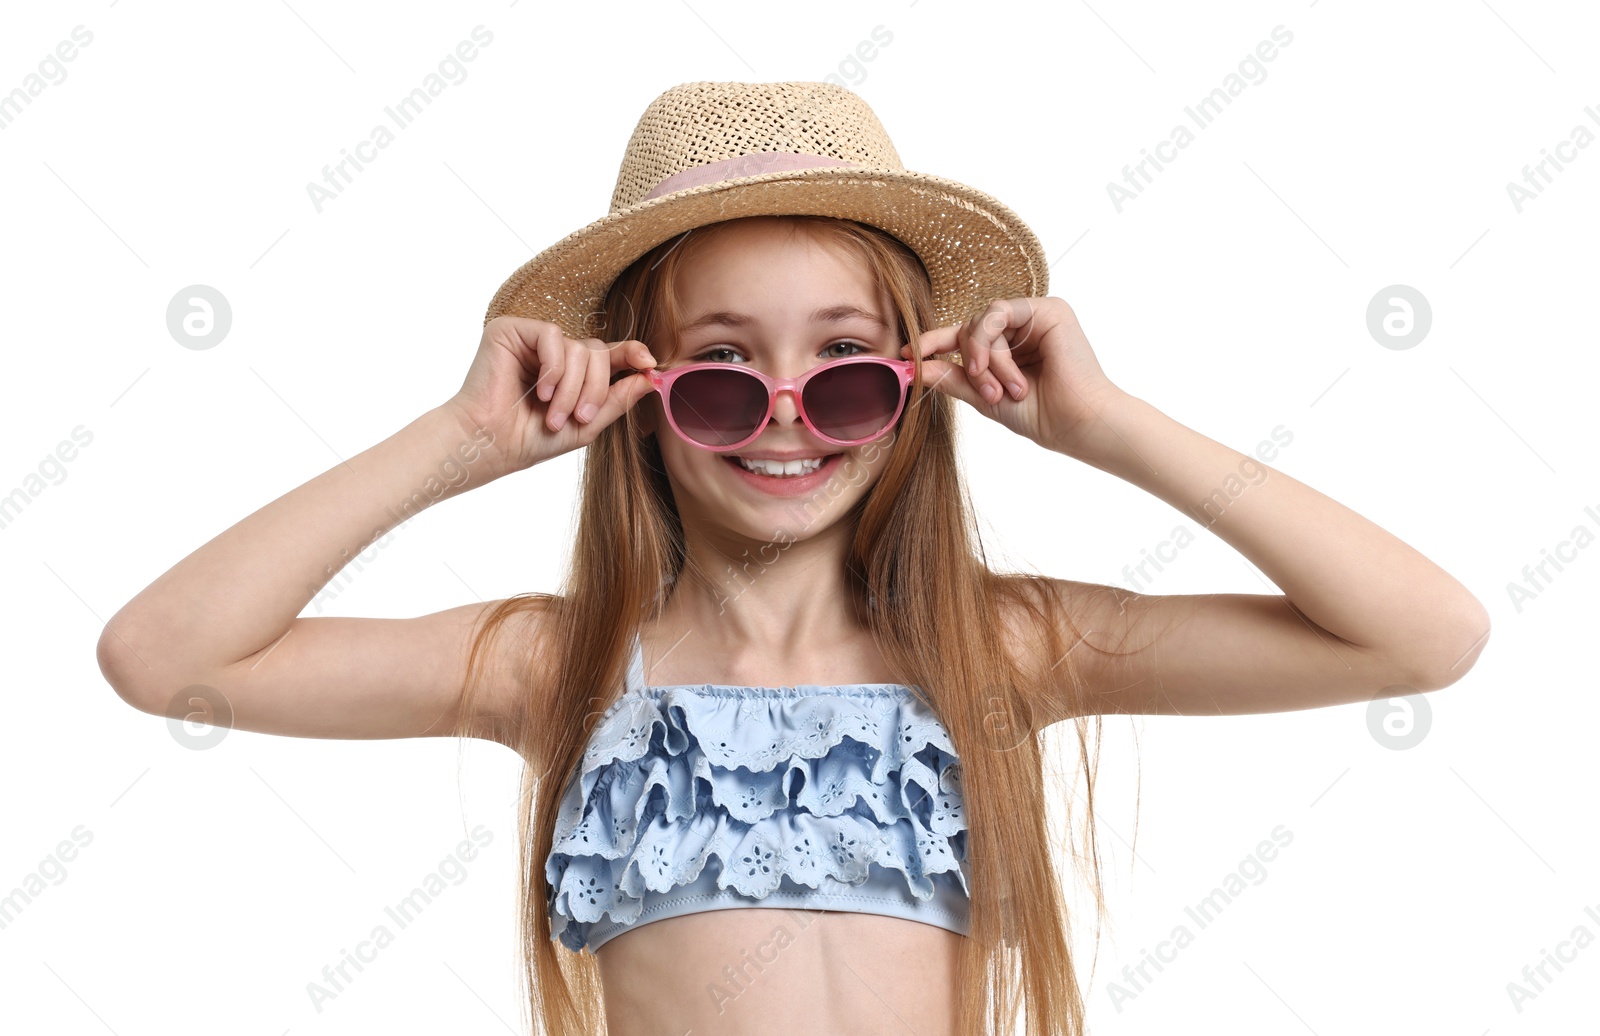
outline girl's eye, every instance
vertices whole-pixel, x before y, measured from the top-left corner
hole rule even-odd
[[[736,349],[724,346],[719,346],[707,350],[697,356],[697,360],[703,362],[731,363],[736,362],[732,357],[740,355]],[[869,347],[853,341],[842,340],[830,344],[824,348],[824,352],[839,346],[847,347],[849,351],[833,354],[827,358],[836,358],[853,355],[870,351]]]

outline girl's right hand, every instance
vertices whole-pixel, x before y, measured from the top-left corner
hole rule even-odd
[[[484,429],[493,435],[487,450],[500,461],[500,475],[518,471],[591,443],[603,428],[612,423],[652,389],[649,378],[643,372],[609,383],[614,371],[649,369],[658,363],[645,344],[635,340],[607,343],[595,338],[577,340],[566,337],[560,327],[550,322],[502,315],[486,323],[479,348],[460,390],[445,406],[457,415],[465,432],[475,437]]]

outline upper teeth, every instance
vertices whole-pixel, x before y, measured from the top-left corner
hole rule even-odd
[[[744,468],[759,473],[778,476],[808,474],[818,469],[823,464],[823,458],[813,458],[788,461],[783,461],[738,457],[737,459]]]

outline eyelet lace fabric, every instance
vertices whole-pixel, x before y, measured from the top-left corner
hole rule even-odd
[[[958,757],[942,723],[906,686],[894,684],[808,685],[774,688],[725,685],[644,686],[637,638],[625,693],[606,710],[565,790],[546,867],[553,938],[574,950],[594,949],[637,924],[702,910],[757,906],[859,911],[905,917],[968,933],[966,833]]]

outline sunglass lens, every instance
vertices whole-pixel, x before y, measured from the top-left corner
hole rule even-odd
[[[849,441],[865,439],[884,430],[900,404],[901,390],[900,381],[894,370],[887,365],[875,363],[843,364],[819,373],[807,383],[804,396],[805,411],[821,433],[836,439]]]
[[[757,377],[735,370],[700,370],[685,374],[674,383],[671,393],[672,416],[678,427],[688,438],[704,446],[721,447],[738,443],[753,434],[766,414],[768,399],[765,387]]]

